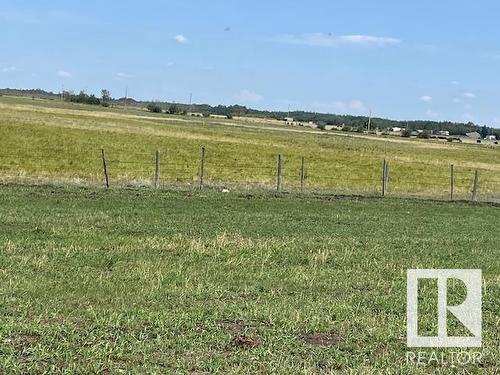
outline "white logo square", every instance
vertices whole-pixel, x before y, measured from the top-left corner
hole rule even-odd
[[[408,269],[407,274],[407,347],[481,347],[482,331],[481,297],[482,277],[482,270],[474,269],[470,270],[454,269]],[[418,331],[418,279],[437,279],[438,291],[438,336],[419,336]],[[447,279],[459,279],[465,284],[467,292],[466,298],[461,305],[454,306],[448,306],[447,299]],[[447,312],[451,313],[471,332],[472,336],[447,336]]]

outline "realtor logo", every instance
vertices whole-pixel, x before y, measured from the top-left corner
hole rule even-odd
[[[482,275],[481,270],[441,269],[408,269],[407,274],[407,347],[481,347],[482,316],[481,311],[481,297]],[[418,336],[418,279],[437,279],[438,292],[437,297],[437,319],[438,325],[437,336]],[[448,306],[447,289],[447,283],[448,279],[457,279],[462,281],[466,287],[467,295],[465,299],[461,304],[454,306]],[[447,315],[449,311],[466,328],[470,331],[471,336],[447,336]],[[426,296],[420,296],[421,300]]]

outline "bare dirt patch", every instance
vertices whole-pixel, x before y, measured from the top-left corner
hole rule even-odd
[[[233,338],[232,343],[236,346],[238,347],[247,349],[254,348],[260,345],[260,340],[258,337],[254,337],[245,335],[238,335]]]

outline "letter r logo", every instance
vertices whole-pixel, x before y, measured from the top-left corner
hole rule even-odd
[[[481,311],[481,298],[482,276],[481,270],[439,269],[408,269],[407,274],[407,347],[481,347],[482,316]],[[418,279],[437,279],[438,293],[438,304],[437,308],[438,316],[438,336],[419,336],[418,331]],[[467,297],[459,306],[448,306],[447,297],[447,279],[459,279],[466,285]],[[448,336],[447,329],[447,315],[449,311],[471,332],[472,336]]]

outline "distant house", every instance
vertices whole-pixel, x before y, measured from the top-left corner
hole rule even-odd
[[[405,129],[403,129],[400,127],[394,127],[390,128],[390,131],[395,132],[400,132]]]
[[[187,112],[187,116],[202,117],[203,117],[203,113],[195,112]]]
[[[305,123],[298,121],[297,121],[290,117],[285,117],[285,123],[286,125],[295,126],[306,126],[315,127],[315,125],[313,122]]]
[[[340,125],[332,125],[332,130],[336,130],[339,131],[343,130],[344,126],[344,124]]]
[[[450,134],[450,132],[449,131],[441,130],[442,131],[438,131],[437,134],[443,136],[449,136]]]
[[[226,115],[220,115],[214,114],[210,114],[209,117],[213,118],[226,119],[229,117]]]
[[[495,135],[490,135],[486,137],[486,139],[492,141],[496,141],[497,139]]]
[[[480,139],[481,136],[480,135],[478,132],[468,132],[470,133],[466,133],[466,136],[471,139]]]

